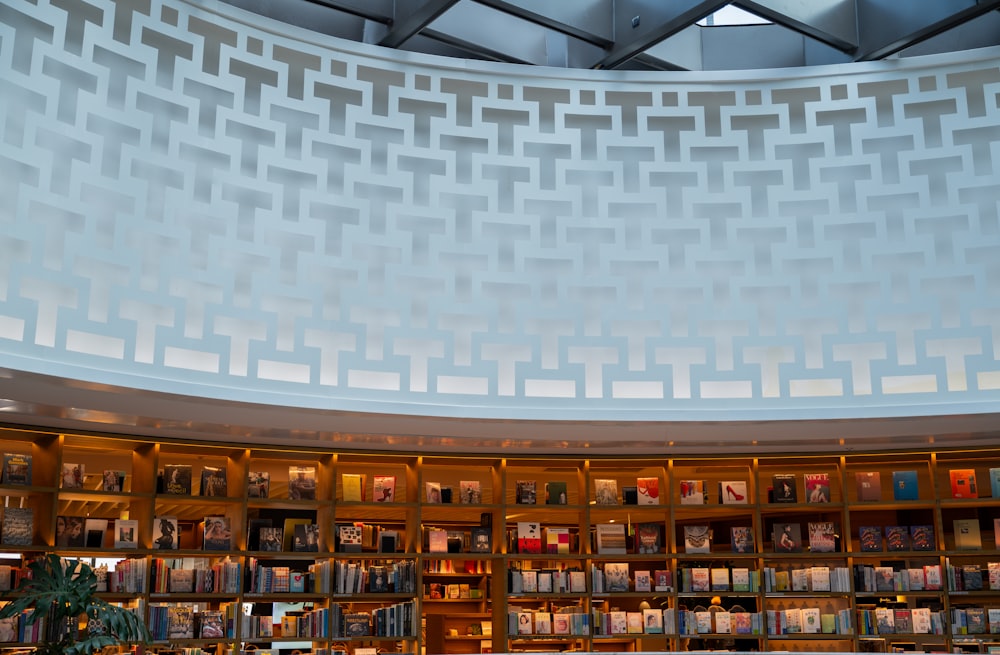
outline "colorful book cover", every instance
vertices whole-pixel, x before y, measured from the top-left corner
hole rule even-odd
[[[885,540],[886,550],[890,552],[897,552],[910,550],[909,529],[905,526],[886,526],[885,531]]]
[[[618,504],[618,496],[617,481],[614,479],[595,479],[595,503],[598,505],[614,505]]]
[[[191,495],[192,489],[192,469],[191,465],[185,464],[168,464],[164,466],[163,483],[163,493],[173,495]]]
[[[199,634],[201,639],[212,639],[225,637],[225,624],[223,612],[218,610],[202,610],[199,615],[200,621],[200,627]]]
[[[731,481],[723,481],[719,483],[719,495],[721,504],[747,504],[749,495],[746,481],[737,480]]]
[[[958,499],[978,498],[978,492],[976,482],[976,473],[974,469],[954,469],[949,471],[952,497]]]
[[[881,501],[882,497],[880,472],[859,472],[855,474],[857,498],[858,501],[867,502],[874,502]]]
[[[289,499],[300,500],[316,500],[316,495],[317,484],[316,477],[316,469],[312,466],[290,466],[289,471],[288,494]],[[360,500],[364,500],[364,492],[363,477],[362,475],[361,496]]]
[[[84,487],[85,475],[85,465],[77,463],[63,463],[62,468],[62,488],[69,489],[81,489]]]
[[[748,526],[734,526],[730,528],[731,538],[731,548],[733,553],[750,553],[754,552],[755,547],[752,527]]]
[[[248,473],[248,479],[247,494],[248,498],[269,498],[270,473],[266,471],[252,471]]]
[[[297,524],[293,526],[292,552],[318,552],[319,548],[319,526],[315,524]]]
[[[482,495],[481,482],[478,480],[464,480],[459,482],[459,503],[466,504],[482,504]]]
[[[660,504],[659,477],[639,477],[637,480],[638,505],[656,505]]]
[[[442,503],[441,487],[441,483],[436,481],[429,481],[424,484],[425,498],[425,502],[429,504],[438,504]]]
[[[204,518],[203,527],[203,550],[217,550],[226,551],[232,549],[232,538],[231,521],[228,516],[209,516]]]
[[[774,474],[772,480],[772,497],[774,503],[798,503],[796,474]]]
[[[545,484],[546,504],[555,505],[566,505],[568,502],[568,496],[567,483],[564,481],[550,481]]]
[[[167,639],[190,639],[194,638],[194,631],[193,608],[189,605],[171,605],[167,607]]]
[[[991,496],[994,498],[1000,498],[1000,467],[999,467],[989,469],[989,475],[991,490]]]
[[[492,533],[490,527],[481,526],[471,527],[471,538],[470,551],[476,553],[488,553],[492,552]]]
[[[540,554],[542,551],[542,538],[541,527],[538,522],[530,521],[517,523],[517,553]]]
[[[202,468],[200,491],[200,496],[223,497],[228,496],[227,471],[225,467],[219,467],[207,466]]]
[[[892,474],[893,498],[896,500],[917,500],[919,497],[917,471],[913,470],[906,470],[904,471],[894,471]]]
[[[707,500],[706,480],[681,480],[679,483],[680,503],[687,505],[691,504],[696,505],[706,504]]]
[[[829,474],[825,473],[806,473],[804,476],[806,498],[808,503],[829,503],[831,499]]]
[[[261,526],[259,530],[259,550],[263,552],[281,552],[283,547],[283,527]]]
[[[774,526],[773,539],[775,552],[789,553],[802,551],[801,527],[799,523],[776,523]]]
[[[627,543],[625,531],[625,525],[621,523],[599,523],[594,526],[595,532],[596,547],[599,554],[623,554],[627,553]]]
[[[808,522],[809,548],[811,552],[836,552],[836,528],[834,522]]]
[[[630,579],[629,570],[629,565],[626,563],[609,563],[604,564],[605,584],[605,590],[610,593],[622,593],[629,592]]]
[[[10,485],[21,485],[26,486],[32,484],[32,455],[28,454],[14,453],[5,453],[2,477],[2,483]]]
[[[686,553],[711,553],[712,534],[708,525],[688,525],[683,527],[684,541],[684,548]]]
[[[1000,518],[994,518],[994,544],[996,549],[1000,550]]]
[[[640,523],[636,525],[635,534],[635,538],[636,552],[640,554],[657,554],[661,552],[662,544],[662,525],[657,523]]]
[[[395,501],[396,476],[392,475],[373,475],[373,501],[379,503],[390,503]]]
[[[936,549],[936,541],[933,525],[915,525],[910,527],[910,541],[911,549],[915,551],[931,551]]]
[[[878,526],[861,526],[859,529],[859,543],[861,552],[881,552],[883,549],[882,529]]]
[[[570,553],[571,536],[568,528],[558,527],[548,527],[543,529],[543,538],[545,545],[545,552],[549,554],[566,554]]]
[[[180,534],[178,520],[176,516],[158,516],[154,518],[153,545],[154,549],[163,550],[174,550],[179,548],[179,540]]]

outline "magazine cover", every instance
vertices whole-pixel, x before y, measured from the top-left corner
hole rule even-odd
[[[259,550],[265,552],[281,552],[283,543],[283,527],[263,526],[259,530]]]
[[[375,475],[373,478],[373,498],[374,502],[395,502],[395,497],[396,477],[392,475]]]
[[[203,550],[232,550],[231,521],[228,516],[209,516],[204,519]]]
[[[688,525],[683,527],[684,541],[684,548],[686,553],[711,553],[711,538],[712,534],[708,525]]]
[[[536,504],[537,500],[536,491],[536,481],[532,480],[520,480],[516,482],[516,504]]]
[[[892,552],[905,551],[910,550],[909,537],[909,531],[907,526],[886,526],[885,531],[885,540],[886,550]]]
[[[56,545],[67,547],[83,547],[85,544],[85,518],[77,516],[58,516],[56,520]]]
[[[4,453],[4,463],[2,475],[2,483],[10,485],[30,485],[32,482],[32,455],[28,454],[14,453]]]
[[[213,467],[205,466],[202,471],[200,491],[202,496],[219,497],[225,497],[228,495],[227,474],[225,467]]]
[[[860,551],[865,552],[878,552],[882,551],[882,532],[880,527],[876,526],[861,526],[859,529],[859,539]]]
[[[8,507],[3,509],[2,527],[0,525],[0,543],[7,545],[22,546],[31,545],[33,541],[33,522],[34,514],[32,508],[24,508]]]
[[[804,475],[806,498],[808,503],[829,503],[831,497],[829,475],[826,473],[810,473]]]
[[[114,532],[115,538],[115,542],[114,547],[118,549],[133,549],[138,547],[138,521],[134,519],[116,519]]]
[[[836,552],[836,530],[834,522],[808,522],[809,546],[811,552]]]
[[[595,479],[595,502],[599,505],[614,505],[618,504],[618,494],[617,481],[614,479]]]
[[[661,524],[655,523],[640,523],[636,526],[635,533],[635,538],[636,552],[640,554],[657,554],[661,552],[662,535],[662,528]]]
[[[638,505],[656,505],[660,504],[659,482],[659,477],[641,477],[637,479]]]
[[[550,481],[545,484],[546,504],[566,505],[568,502],[568,489],[566,481]]]
[[[789,553],[802,551],[801,525],[797,523],[775,523],[773,538],[775,552],[780,552]]]
[[[290,499],[303,500],[316,500],[316,472],[315,467],[307,466],[289,466],[289,477],[288,490]]]
[[[112,470],[104,470],[102,478],[102,489],[105,491],[118,493],[124,491],[124,483],[126,475],[126,471]]]
[[[191,495],[192,487],[192,469],[191,465],[183,464],[168,464],[164,466],[163,491],[165,494],[178,495]]]
[[[85,465],[76,463],[63,463],[62,468],[62,488],[71,489],[81,489],[84,487],[85,473]]]
[[[319,526],[315,524],[296,524],[293,529],[293,546],[292,550],[295,552],[318,552],[319,548]]]
[[[467,504],[482,504],[482,499],[481,484],[479,480],[474,480],[468,481],[464,480],[459,483],[460,497],[459,502]]]
[[[732,552],[737,553],[750,553],[754,552],[754,543],[752,527],[748,526],[735,526],[731,528],[731,538]]]
[[[773,493],[773,502],[778,503],[798,503],[796,479],[795,474],[775,474],[772,479]]]

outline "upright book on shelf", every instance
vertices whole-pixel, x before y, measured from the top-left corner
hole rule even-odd
[[[949,475],[951,488],[952,498],[961,499],[978,498],[978,492],[976,482],[976,473],[975,469],[951,469]]]
[[[69,547],[81,547],[85,546],[85,518],[80,516],[68,516],[58,515],[56,521],[56,546]]]
[[[691,505],[701,505],[707,503],[707,482],[704,480],[680,480],[679,484],[680,500],[680,504]]]
[[[662,546],[662,534],[663,528],[661,524],[648,522],[636,524],[634,537],[636,552],[639,554],[657,554],[661,552]]]
[[[896,500],[917,500],[919,497],[918,480],[917,471],[913,470],[903,470],[892,472],[893,498]]]
[[[819,553],[836,552],[836,527],[833,522],[823,521],[818,522],[809,522],[807,527],[809,538],[809,546],[810,552]]]
[[[802,551],[801,527],[799,523],[774,523],[773,539],[775,552],[785,553],[800,552]]]
[[[594,526],[595,532],[596,550],[598,554],[627,554],[627,544],[625,530],[625,525],[621,523],[599,523]]]
[[[314,466],[289,466],[289,472],[288,493],[289,499],[298,500],[315,500],[317,487],[316,470]],[[362,495],[361,500],[363,500],[363,491],[364,487],[362,483]]]
[[[551,481],[545,483],[545,500],[546,504],[555,505],[566,505],[568,501],[568,496],[567,483],[564,481]]]
[[[126,471],[107,469],[103,471],[102,480],[102,490],[108,492],[119,493],[124,490],[124,484],[126,476]]]
[[[395,502],[396,477],[393,475],[373,475],[373,501],[379,503]],[[345,489],[345,497],[346,495],[346,487]]]
[[[229,517],[224,515],[219,515],[215,516],[208,516],[204,518],[203,539],[203,550],[212,550],[227,551],[232,549],[232,532],[231,521]]]
[[[177,516],[159,516],[154,518],[153,543],[154,549],[163,550],[173,550],[179,548],[179,526]]]
[[[746,481],[740,480],[719,481],[719,494],[720,504],[747,504],[749,495]]]
[[[134,519],[116,519],[114,530],[115,540],[114,547],[117,549],[133,549],[138,547],[138,520]]]
[[[269,471],[252,471],[248,473],[247,497],[264,499],[269,497],[270,475]]]
[[[534,521],[521,521],[516,524],[517,553],[538,554],[542,553],[542,538],[541,527],[539,523]]]
[[[882,545],[882,531],[880,526],[859,526],[859,547],[861,552],[879,552],[883,550]]]
[[[730,528],[731,546],[732,553],[750,553],[754,552],[755,546],[752,527],[748,526],[734,526]]]
[[[462,480],[459,484],[459,491],[460,493],[459,502],[465,504],[482,504],[482,493],[481,482],[478,480]]]
[[[21,485],[23,486],[32,484],[32,455],[19,453],[4,453],[2,480],[3,484],[12,485]]]
[[[515,484],[515,499],[517,504],[527,504],[534,505],[537,501],[536,480],[518,480]]]
[[[890,552],[895,552],[911,550],[910,545],[908,526],[886,526],[885,531],[885,542],[886,550]]]
[[[936,542],[934,529],[934,525],[914,525],[910,527],[910,545],[912,550],[917,551],[932,551],[936,549]]]
[[[772,498],[774,503],[798,503],[796,474],[774,474],[772,478]]]
[[[993,467],[988,470],[989,475],[991,494],[992,498],[1000,498],[1000,467]]]
[[[192,489],[192,466],[188,464],[165,464],[163,472],[163,493],[171,495],[191,495]]]
[[[33,544],[34,522],[34,512],[32,508],[6,507],[3,511],[2,525],[0,523],[0,544],[14,546],[27,546]]]
[[[982,547],[980,529],[979,523],[978,519],[955,519],[953,522],[953,532],[955,544],[955,548],[959,550],[978,550]]]
[[[808,503],[829,503],[831,499],[829,473],[806,473],[804,476],[806,499]]]
[[[881,488],[881,476],[879,471],[871,471],[869,472],[857,472],[855,476],[857,500],[863,502],[874,502],[881,501],[882,497]]]
[[[638,477],[636,485],[639,505],[656,505],[660,504],[659,482],[659,477]]]
[[[85,473],[85,465],[81,463],[63,463],[62,468],[62,488],[69,489],[81,489],[84,487]]]
[[[684,553],[710,553],[712,544],[712,533],[709,525],[683,525],[684,547]]]
[[[599,505],[614,505],[618,504],[618,494],[617,481],[614,479],[595,479],[595,503]]]
[[[202,470],[200,490],[200,495],[214,497],[224,497],[228,495],[228,490],[227,471],[225,467],[219,466],[205,466]]]

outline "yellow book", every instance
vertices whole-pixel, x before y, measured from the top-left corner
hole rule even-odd
[[[343,499],[346,502],[362,502],[364,498],[365,478],[364,474],[342,473]]]

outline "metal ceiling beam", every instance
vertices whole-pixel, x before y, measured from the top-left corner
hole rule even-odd
[[[604,57],[591,66],[595,69],[612,69],[637,56],[652,46],[677,33],[689,27],[698,21],[725,6],[731,4],[730,0],[704,0],[700,2],[689,3],[687,8],[654,25],[652,29],[645,30],[636,38],[630,41],[618,44]],[[670,9],[674,9],[675,5],[681,3],[671,3]]]
[[[948,31],[962,24],[979,17],[991,11],[1000,10],[1000,0],[979,0],[974,4],[943,19],[927,25],[922,28],[855,57],[855,61],[872,61],[882,59],[892,55],[916,44]]]
[[[490,49],[480,44],[460,39],[450,34],[427,29],[423,29],[419,32],[420,37],[431,39],[462,51],[478,59],[497,62],[530,65],[535,65],[531,62],[499,51]]]
[[[365,19],[387,25],[392,23],[392,0],[314,0],[305,0],[306,2]]]
[[[854,52],[858,47],[860,42],[858,33],[857,12],[854,0],[762,0],[734,0],[733,5],[768,20],[831,46],[846,53]]]
[[[377,45],[386,47],[397,48],[409,39],[424,29],[442,14],[456,4],[460,0],[426,0],[422,5],[415,7],[413,11],[403,16],[397,16],[390,30]],[[402,4],[409,8],[413,3],[397,3],[397,8]]]
[[[599,35],[576,24],[561,20],[550,14],[545,14],[529,9],[525,6],[504,0],[475,0],[477,3],[567,35],[605,49],[610,49],[614,44],[613,40]],[[551,9],[549,3],[534,2],[531,6],[537,9]],[[607,19],[609,23],[613,20],[611,5],[608,5],[608,14]]]

